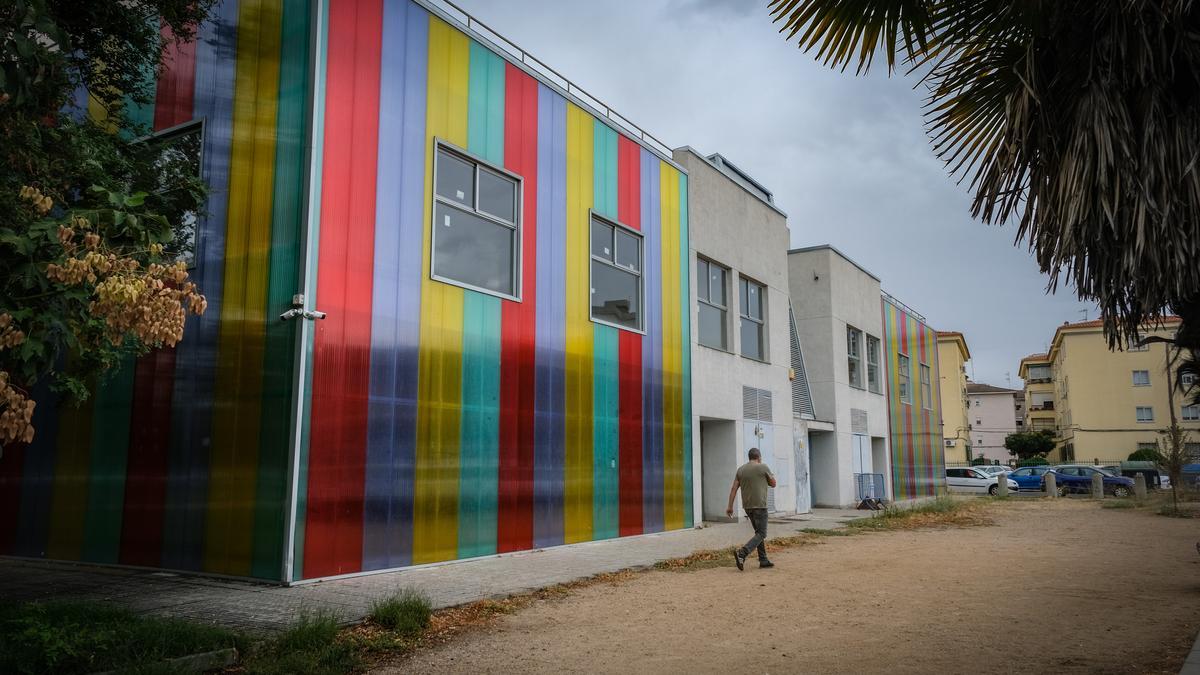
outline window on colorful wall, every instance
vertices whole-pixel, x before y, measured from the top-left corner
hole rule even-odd
[[[624,329],[642,330],[642,261],[643,249],[641,235],[593,214],[591,221],[591,318],[595,321]]]
[[[863,388],[862,356],[863,346],[863,335],[862,331],[851,326],[847,326],[847,342],[848,376],[850,386],[857,388]]]
[[[765,294],[766,290],[764,286],[743,277],[739,279],[741,324],[740,334],[742,355],[749,358],[762,361],[766,360],[765,353]]]
[[[438,280],[510,299],[519,300],[520,290],[518,286],[520,218],[519,210],[521,179],[503,170],[439,144],[436,156],[432,266],[431,275]]]
[[[932,409],[931,368],[925,364],[920,364],[920,378],[922,402],[922,407],[926,409]]]
[[[697,266],[698,323],[699,332],[698,339],[700,344],[719,349],[728,350],[727,282],[729,270],[713,262],[698,257]]]
[[[912,399],[911,394],[910,358],[904,354],[898,354],[897,360],[898,376],[898,392],[901,402],[911,404]]]
[[[153,166],[157,172],[154,195],[169,204],[174,193],[186,189],[184,185],[170,183],[169,177],[189,175],[201,178],[203,138],[203,124],[199,120],[156,133],[145,140],[158,152]],[[198,217],[194,211],[189,210],[181,213],[164,213],[175,227],[175,238],[166,252],[175,259],[186,263],[190,269],[195,266],[198,237]]]
[[[882,388],[880,370],[880,342],[879,338],[869,335],[866,336],[867,362],[867,378],[869,390],[874,393],[882,393]]]

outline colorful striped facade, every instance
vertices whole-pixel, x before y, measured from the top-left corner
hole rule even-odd
[[[156,131],[198,119],[203,122],[202,171],[212,191],[198,239],[194,276],[210,301],[206,315],[191,320],[179,348],[153,353],[112,374],[89,403],[77,408],[39,397],[35,444],[6,451],[0,462],[0,554],[167,568],[284,581],[319,578],[692,526],[687,176],[677,166],[628,137],[572,98],[413,0],[223,0],[192,43],[173,48],[158,80],[155,104],[137,111]],[[430,271],[434,144],[441,141],[521,178],[519,302],[435,281]],[[619,222],[643,235],[644,331],[635,332],[593,322],[589,315],[590,212]],[[278,320],[298,291],[329,318],[318,322]]]
[[[918,316],[885,298],[882,303],[886,362],[893,500],[903,500],[934,496],[945,491],[945,466],[943,448],[941,408],[938,385],[940,381],[937,353],[937,333]],[[908,356],[907,397],[902,395],[902,356]],[[922,385],[922,366],[927,366],[929,375],[928,388]]]

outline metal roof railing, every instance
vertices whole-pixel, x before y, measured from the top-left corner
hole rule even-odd
[[[646,147],[674,165],[673,152],[671,147],[640,127],[614,111],[608,105],[514,43],[449,0],[417,0],[420,4],[458,23],[476,36],[507,55],[509,59],[519,63],[532,73],[539,75],[564,93],[590,108],[596,113],[641,142]]]
[[[917,312],[907,305],[885,291],[881,291],[883,298],[890,303],[901,309],[910,315],[924,323],[928,324],[926,317]]]

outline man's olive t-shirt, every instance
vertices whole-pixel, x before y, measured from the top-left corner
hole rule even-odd
[[[742,505],[743,509],[767,508],[768,487],[769,489],[768,478],[774,475],[765,463],[749,462],[738,468],[736,476],[739,483],[742,497]]]

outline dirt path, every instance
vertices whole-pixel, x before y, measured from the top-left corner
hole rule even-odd
[[[721,568],[692,572],[652,572],[620,585],[596,585],[560,600],[540,601],[490,626],[396,664],[392,672],[808,672],[835,673],[904,672],[1177,672],[1200,625],[1200,560],[1194,544],[1200,537],[1200,523],[1127,510],[1104,510],[1093,503],[1060,500],[997,505],[995,527],[898,532],[829,538],[822,544],[777,553],[773,570]]]

